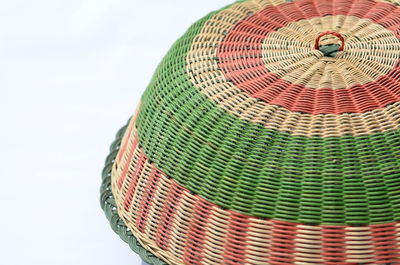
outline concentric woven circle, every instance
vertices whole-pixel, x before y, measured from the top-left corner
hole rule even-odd
[[[396,65],[400,56],[400,43],[394,32],[368,19],[362,19],[352,16],[338,15],[334,16],[315,17],[311,19],[305,19],[290,23],[286,26],[268,34],[262,44],[262,58],[268,71],[291,84],[296,85],[301,85],[307,88],[322,89],[348,89],[356,85],[363,85],[374,82],[390,73]],[[333,57],[327,57],[319,50],[310,48],[316,43],[315,37],[322,32],[327,32],[334,29],[345,39],[345,51],[339,53]],[[340,43],[336,37],[328,36],[332,38],[323,38],[320,45],[326,45],[332,43]],[[238,57],[251,56],[245,52],[238,55]],[[223,46],[219,49],[222,51],[229,48]],[[243,42],[242,47],[247,45]],[[230,38],[235,39],[235,35]]]
[[[193,25],[174,45],[159,66],[150,85],[143,95],[140,106],[125,133],[112,172],[112,190],[119,216],[144,248],[169,264],[226,264],[321,265],[400,264],[400,80],[400,7],[398,1],[350,0],[293,0],[243,0],[210,14]],[[338,50],[327,55],[323,48],[333,49],[335,43]]]

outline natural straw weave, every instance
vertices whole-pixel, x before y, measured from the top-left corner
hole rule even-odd
[[[106,216],[110,223],[113,230],[120,236],[123,241],[127,242],[133,251],[140,255],[141,258],[146,262],[153,265],[168,265],[150,252],[145,249],[141,245],[124,222],[119,216],[117,212],[117,206],[115,200],[111,191],[111,177],[112,167],[115,161],[116,156],[120,147],[122,137],[126,130],[126,125],[118,131],[115,141],[112,144],[110,148],[110,153],[107,158],[105,162],[105,166],[102,172],[102,176],[101,195],[100,201],[102,208],[105,212]]]
[[[242,0],[208,15],[194,24],[173,46],[161,63],[127,127],[119,132],[103,174],[102,204],[114,229],[150,264],[193,265],[235,264],[262,265],[387,265],[400,264],[400,2],[377,0]]]

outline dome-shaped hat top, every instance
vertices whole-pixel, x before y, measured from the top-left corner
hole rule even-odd
[[[173,46],[159,66],[124,134],[112,171],[112,195],[115,200],[119,217],[145,251],[151,254],[152,264],[272,264],[277,265],[306,264],[343,265],[400,263],[400,78],[400,1],[346,0],[275,0],[240,1],[208,15],[194,24]]]

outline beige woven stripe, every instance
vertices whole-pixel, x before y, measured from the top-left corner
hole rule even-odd
[[[160,215],[163,209],[162,208],[166,198],[165,192],[168,190],[171,183],[167,178],[161,179],[158,191],[155,195],[153,202],[154,205],[150,211],[146,229],[144,233],[139,232],[136,226],[136,220],[138,212],[138,203],[144,199],[143,188],[143,184],[148,182],[152,166],[147,160],[144,164],[144,169],[139,178],[138,184],[135,188],[133,203],[127,212],[124,207],[124,203],[127,191],[129,186],[132,181],[132,175],[135,170],[132,166],[136,165],[140,153],[143,153],[138,144],[135,149],[132,161],[128,159],[132,144],[137,134],[136,128],[133,128],[132,134],[126,136],[129,142],[128,147],[119,161],[118,156],[112,171],[112,191],[116,202],[119,215],[126,225],[130,228],[132,232],[144,248],[161,258],[168,261],[171,265],[181,265],[183,261],[170,251],[165,251],[158,247],[155,241]],[[121,189],[118,188],[118,181],[120,180],[123,170],[128,162],[130,168]],[[131,119],[129,127],[134,125],[134,119]]]
[[[299,225],[297,228],[297,233],[298,237],[295,239],[296,243],[296,250],[295,248],[296,253],[299,253],[298,261],[296,261],[296,265],[307,265],[311,263],[323,264],[323,259],[321,247],[322,245],[322,232],[321,227],[315,226]]]
[[[141,201],[144,197],[143,188],[149,180],[149,178],[152,166],[146,158],[143,169],[134,193],[132,203],[129,211],[125,211],[124,206],[124,202],[128,188],[132,180],[132,175],[135,170],[135,166],[140,153],[144,154],[138,145],[133,149],[135,138],[137,131],[135,127],[135,121],[139,113],[141,103],[139,103],[131,120],[127,128],[125,134],[121,142],[121,147],[127,142],[125,151],[118,154],[112,170],[112,189],[113,195],[117,204],[118,214],[131,230],[142,246],[153,253],[157,256],[169,261],[171,265],[182,265],[182,260],[175,258],[181,256],[182,252],[176,251],[176,248],[171,251],[165,251],[159,248],[155,242],[155,238],[159,221],[159,213],[162,212],[163,203],[165,200],[165,191],[169,189],[170,183],[167,179],[162,178],[155,194],[152,206],[149,212],[149,216],[144,233],[139,232],[136,227],[137,210]],[[125,165],[129,165],[128,173],[122,185],[121,189],[118,188],[118,183],[121,178]],[[133,151],[133,159],[129,161],[129,154]]]
[[[400,6],[400,0],[375,0],[378,2],[386,2]]]
[[[247,237],[247,241],[249,242],[247,257],[252,261],[252,264],[261,265],[265,264],[265,260],[269,260],[270,254],[263,251],[271,246],[271,242],[272,238],[271,234],[272,232],[272,224],[271,220],[267,220],[255,219],[253,224],[249,228],[249,232]]]
[[[119,161],[114,164],[113,171],[116,171],[112,175],[122,176],[125,165],[128,164],[129,166],[128,173],[125,178],[120,189],[121,194],[125,195],[128,191],[129,187],[132,182],[131,175],[136,170],[135,165],[132,161],[137,161],[140,153],[142,152],[137,148],[133,149],[133,143],[134,139],[130,138],[128,142],[128,147],[125,152],[120,161]],[[134,187],[135,189],[132,195],[133,197],[132,203],[130,208],[134,207],[134,209],[138,209],[138,196],[141,195],[142,191],[139,187],[143,185],[142,183],[137,183],[139,184]],[[128,212],[122,213],[127,215],[124,217],[128,219],[135,224],[136,221],[135,216],[131,216]],[[116,186],[120,178],[120,177],[112,183]],[[131,161],[129,158],[131,152],[133,152],[133,156]],[[140,179],[141,182],[145,181],[144,179]],[[118,186],[113,187],[114,191]]]
[[[371,232],[369,227],[347,227],[346,239],[346,243],[348,247],[346,254],[347,254],[347,262],[352,263],[361,263],[376,262],[374,253],[371,247],[372,243],[372,239]]]
[[[172,236],[178,240],[171,240],[170,244],[171,244],[170,250],[172,255],[178,257],[183,257],[184,253],[184,243],[188,241],[187,234],[189,225],[193,215],[193,206],[195,203],[189,199],[190,200],[185,200],[180,202],[177,210],[176,219],[173,228],[171,232]],[[185,197],[190,198],[189,193],[185,191],[183,195]]]
[[[217,57],[218,45],[233,26],[239,21],[251,14],[258,11],[267,5],[269,1],[247,1],[243,3],[238,3],[210,18],[193,42],[191,49],[187,56],[187,74],[194,85],[211,100],[224,110],[233,115],[243,120],[260,124],[267,128],[289,133],[300,136],[318,136],[325,137],[349,135],[358,136],[398,129],[400,125],[400,119],[398,114],[400,109],[400,103],[390,105],[385,108],[363,113],[357,113],[337,115],[314,115],[288,111],[282,107],[271,105],[251,97],[226,79],[219,67],[217,61],[211,58]],[[276,1],[276,5],[284,1]]]
[[[397,243],[398,246],[400,246],[400,222],[395,224],[396,235],[396,239],[395,239]]]
[[[219,212],[219,210],[216,206],[215,209],[210,215],[210,221],[209,228],[207,234],[207,239],[205,243],[206,252],[206,256],[203,260],[205,264],[216,264],[224,260],[223,256],[224,252],[224,242],[227,238],[227,232],[229,219],[229,215]]]
[[[160,212],[162,212],[164,208],[162,202],[165,201],[165,190],[170,188],[169,182],[165,179],[161,179],[159,184],[154,195],[154,201],[150,209],[149,210],[148,218],[149,222],[145,222],[147,223],[146,228],[144,233],[148,235],[149,239],[155,241],[156,239],[157,224],[160,222]],[[129,223],[131,220],[127,219]],[[140,197],[141,200],[144,197]],[[124,198],[124,193],[122,198]],[[138,208],[133,208],[136,209]]]
[[[165,205],[171,188],[174,183],[173,179],[162,176],[157,185],[156,191],[151,200],[152,205],[146,222],[146,228],[143,232],[137,231],[136,222],[140,203],[146,198],[145,187],[151,179],[151,173],[154,167],[146,157],[143,164],[143,169],[138,177],[138,183],[134,189],[134,198],[130,208],[125,210],[124,203],[128,189],[132,182],[138,160],[144,153],[139,144],[134,150],[127,148],[122,154],[121,158],[116,160],[112,173],[112,190],[117,206],[119,215],[146,249],[173,265],[179,265],[183,264],[184,251],[187,244],[189,227],[194,220],[198,220],[194,214],[194,208],[202,198],[185,190],[177,206],[177,212],[169,217],[173,220],[168,250],[163,250],[157,245],[156,238],[160,223],[161,214],[165,211]],[[211,210],[205,225],[206,231],[204,242],[204,257],[201,264],[214,265],[222,261],[225,248],[225,239],[230,237],[228,229],[233,212],[214,206]],[[268,265],[269,255],[267,250],[271,247],[272,237],[272,232],[275,228],[272,220],[264,220],[256,218],[249,218],[247,235],[242,237],[246,245],[245,264],[260,265]],[[298,224],[296,228],[295,250],[295,260],[297,265],[318,264],[323,264],[322,249],[322,226],[312,226]],[[374,262],[372,234],[370,227],[346,227],[345,242],[347,246],[346,251],[348,262],[359,263]],[[124,168],[128,162],[130,169],[120,190],[118,187],[118,183]],[[132,133],[125,136],[131,145],[137,135],[136,128],[134,127]],[[134,154],[132,160],[128,159],[130,151]],[[397,223],[397,229],[400,235],[400,227]],[[400,236],[397,234],[397,241],[400,242]],[[135,126],[132,119],[130,126]]]
[[[350,87],[357,84],[367,84],[392,71],[400,57],[400,42],[393,32],[369,20],[351,16],[338,15],[321,17],[289,23],[288,25],[272,33],[264,40],[262,53],[266,68],[290,83],[304,85],[305,87],[318,89],[323,88],[341,89]],[[314,48],[316,36],[323,32],[331,31],[334,29],[346,39],[345,52],[339,52],[335,58],[326,57],[319,51]],[[328,35],[320,41],[320,45],[335,44],[341,44],[339,38]],[[378,49],[371,49],[372,45]]]

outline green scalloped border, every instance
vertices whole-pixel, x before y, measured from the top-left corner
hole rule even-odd
[[[126,225],[123,220],[119,216],[117,210],[116,204],[112,193],[111,186],[111,171],[123,137],[127,127],[128,127],[129,121],[128,120],[128,124],[121,128],[117,133],[116,137],[114,141],[110,147],[110,152],[106,159],[104,168],[102,172],[102,182],[100,192],[101,193],[100,200],[101,206],[106,216],[109,221],[111,226],[115,233],[119,235],[121,239],[127,243],[133,251],[139,255],[142,259],[142,260],[150,265],[170,265],[152,253],[145,249],[132,233],[130,229]]]

